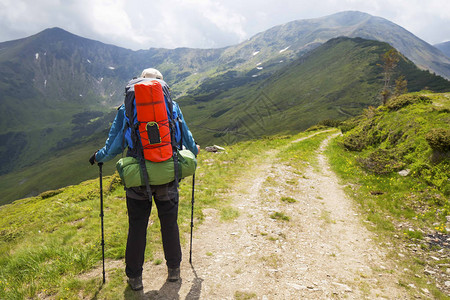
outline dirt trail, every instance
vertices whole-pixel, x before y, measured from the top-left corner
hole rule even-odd
[[[232,222],[221,222],[218,211],[211,209],[204,211],[206,217],[204,223],[194,229],[193,267],[188,263],[189,245],[183,250],[184,258],[181,271],[182,281],[178,283],[165,283],[166,269],[164,265],[157,266],[147,263],[144,269],[144,292],[131,292],[136,298],[149,299],[234,299],[238,295],[252,296],[257,299],[407,299],[409,295],[397,284],[398,278],[384,270],[391,269],[383,251],[374,243],[372,234],[365,228],[352,203],[346,196],[335,175],[330,169],[323,152],[330,138],[322,143],[318,153],[319,168],[308,167],[301,175],[290,167],[276,163],[277,150],[268,151],[264,161],[253,167],[252,172],[239,179],[228,196],[234,200],[234,206],[241,214]],[[274,219],[269,216],[276,212],[283,213],[289,220]],[[298,201],[292,203],[281,201],[281,197],[290,197]]]

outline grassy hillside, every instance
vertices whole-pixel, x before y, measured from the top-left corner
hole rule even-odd
[[[382,88],[383,80],[380,56],[391,48],[388,44],[361,39],[339,38],[331,40],[276,72],[272,75],[230,72],[211,83],[207,81],[187,96],[179,99],[184,113],[188,118],[190,126],[201,142],[219,138],[222,143],[278,133],[290,133],[305,129],[321,120],[328,119],[337,119],[342,120],[358,114],[370,105],[377,105],[381,102],[379,95]],[[442,78],[420,70],[402,56],[393,78],[404,75],[408,82],[408,89],[412,92],[426,88],[438,91],[450,91],[450,82]]]
[[[447,200],[450,195],[450,184],[448,178],[450,171],[450,132],[449,128],[450,120],[450,94],[434,94],[427,92],[416,92],[418,93],[407,94],[390,99],[387,104],[376,109],[372,107],[368,108],[359,119],[347,121],[343,127],[344,131],[352,126],[356,126],[344,134],[342,145],[348,150],[358,152],[358,160],[360,165],[371,174],[388,175],[399,171],[408,169],[411,176],[422,180],[429,185],[429,191],[433,196],[433,201],[443,205],[445,212],[449,209]]]
[[[359,117],[345,123],[342,127],[344,135],[336,140],[328,152],[333,167],[347,185],[347,191],[357,202],[369,227],[382,237],[380,242],[392,249],[391,257],[400,263],[399,268],[405,268],[405,275],[416,279],[408,279],[420,287],[429,288],[430,284],[425,284],[421,278],[427,274],[432,274],[439,288],[448,294],[450,291],[445,283],[448,279],[448,238],[450,206],[450,178],[450,94],[434,94],[427,92],[418,92],[391,99],[386,106],[368,109]],[[443,296],[433,295],[439,299],[448,299]],[[406,287],[410,283],[401,281]]]

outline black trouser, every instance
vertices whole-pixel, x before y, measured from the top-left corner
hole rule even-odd
[[[139,187],[126,189],[127,207],[128,211],[129,225],[125,259],[126,267],[126,275],[130,278],[134,278],[142,275],[148,222],[152,207],[152,203],[149,200],[147,192],[145,187]],[[166,263],[169,268],[176,268],[180,266],[181,258],[181,250],[177,220],[178,210],[178,192],[177,188],[173,182],[163,185],[151,186],[152,192],[157,209],[160,222],[163,247]]]

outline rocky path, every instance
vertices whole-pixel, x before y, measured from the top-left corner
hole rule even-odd
[[[155,266],[148,262],[144,269],[144,292],[133,292],[133,298],[154,299],[408,299],[408,295],[397,283],[396,275],[384,270],[396,268],[389,265],[383,250],[374,243],[372,234],[365,228],[351,200],[347,198],[335,175],[330,169],[323,152],[330,138],[322,143],[318,154],[319,168],[308,167],[301,175],[288,166],[277,164],[275,150],[268,151],[265,160],[254,166],[252,172],[237,180],[234,188],[227,197],[234,199],[233,206],[239,210],[239,217],[230,222],[221,222],[218,211],[212,209],[204,211],[206,218],[201,226],[195,227],[194,236],[193,267],[188,262],[189,249],[185,248],[181,271],[182,281],[177,283],[165,283],[166,269],[164,265]]]

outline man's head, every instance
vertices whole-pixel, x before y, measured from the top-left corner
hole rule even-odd
[[[153,68],[146,68],[148,69],[144,69],[141,75],[141,77],[146,78],[150,78],[163,79],[163,75],[157,70]]]

